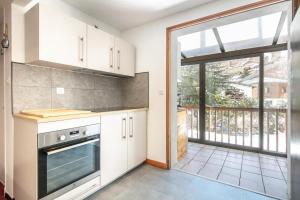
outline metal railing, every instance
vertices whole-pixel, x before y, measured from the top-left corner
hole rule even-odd
[[[204,140],[206,141],[236,145],[253,148],[259,148],[260,140],[261,140],[259,128],[259,108],[240,108],[218,107],[212,107],[206,106],[205,129],[205,136]],[[263,128],[263,151],[272,152],[283,154],[286,154],[287,142],[287,132],[288,128],[287,119],[287,109],[282,109],[268,108],[264,109]],[[200,139],[201,136],[199,122],[199,107],[195,106],[185,106],[187,114],[187,127],[188,137],[191,139]]]

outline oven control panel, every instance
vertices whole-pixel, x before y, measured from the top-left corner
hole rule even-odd
[[[87,126],[81,127],[79,127],[51,132],[40,134],[38,136],[38,148],[41,148],[54,145],[57,144],[74,140],[81,139],[94,135],[100,134],[100,124],[96,124]]]

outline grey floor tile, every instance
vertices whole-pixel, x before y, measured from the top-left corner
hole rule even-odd
[[[211,157],[212,159],[216,159],[225,160],[226,159],[226,155],[221,155],[213,153]]]
[[[208,154],[212,154],[214,151],[215,150],[207,149],[201,149],[198,153]]]
[[[257,167],[249,165],[243,164],[242,167],[242,171],[244,171],[257,174],[261,174],[261,169]]]
[[[229,152],[228,155],[228,157],[238,158],[242,159],[243,155],[244,154],[239,153]]]
[[[234,185],[238,185],[243,188],[263,193],[265,193],[264,183],[269,184],[270,180],[276,179],[281,182],[274,182],[278,187],[285,183],[284,188],[276,193],[273,191],[274,185],[268,186],[268,194],[276,197],[285,199],[287,177],[286,159],[267,155],[250,152],[245,152],[238,150],[233,150],[221,147],[215,147],[208,145],[203,146],[199,151],[191,145],[189,154],[193,154],[197,151],[191,162],[191,158],[186,158],[180,162],[184,163],[187,159],[189,162],[180,170],[194,174],[198,171],[198,175],[212,179],[217,179],[222,182]],[[184,198],[181,200],[197,199],[198,189],[193,193],[186,193]],[[263,169],[264,180],[261,172]],[[182,197],[179,194],[178,197]],[[215,199],[214,197],[209,199]]]
[[[259,154],[254,152],[252,152],[244,151],[244,155],[248,155],[255,156],[259,157]]]
[[[245,160],[253,161],[258,162],[259,162],[259,157],[258,156],[248,155],[244,155],[243,158]]]
[[[182,158],[176,163],[175,168],[180,169],[181,168],[189,162],[192,160],[188,158]]]
[[[250,180],[254,182],[257,182],[259,184],[263,184],[262,177],[261,175],[247,172],[243,171],[241,173],[241,179],[245,179]]]
[[[260,159],[260,163],[272,165],[276,165],[277,167],[278,164],[276,159],[272,159],[266,158],[261,157]]]
[[[244,188],[251,189],[249,190],[257,191],[262,193],[266,192],[264,191],[264,187],[262,183],[262,182],[253,181],[248,179],[241,178],[240,181],[240,186]]]
[[[226,160],[227,161],[236,163],[241,164],[242,163],[242,159],[240,158],[227,157]]]
[[[217,147],[216,150],[227,152],[230,150],[227,148],[221,147]]]
[[[268,164],[264,163],[261,163],[261,168],[266,169],[277,171],[281,171],[279,166],[277,165]]]
[[[243,154],[243,151],[241,150],[233,149],[229,149],[229,153],[230,152],[236,153]]]
[[[256,167],[260,167],[260,163],[255,161],[243,160],[243,164]]]
[[[263,154],[259,154],[260,159],[261,158],[264,158],[272,160],[276,160],[276,157],[274,156]]]
[[[197,154],[195,153],[191,153],[193,154],[189,153],[186,153],[184,157],[187,158],[191,159]]]
[[[266,176],[279,179],[283,180],[284,178],[281,171],[276,171],[268,169],[263,169],[262,167],[262,175],[265,176]]]
[[[287,167],[280,167],[281,171],[284,172],[288,172],[288,171]]]
[[[204,162],[207,162],[210,157],[205,155],[199,155],[199,154],[195,156],[193,160]]]
[[[214,150],[217,148],[216,146],[208,145],[203,148],[207,149]]]
[[[239,185],[239,178],[235,176],[229,175],[221,172],[219,176],[218,175],[218,180],[220,181],[234,185]]]
[[[235,176],[235,177],[239,178],[240,176],[241,171],[238,169],[231,168],[227,167],[223,167],[221,173],[226,174],[231,176]]]
[[[285,161],[277,160],[280,167],[287,167],[287,161]]]
[[[218,165],[222,166],[224,162],[224,159],[220,160],[222,159],[215,159],[211,157],[208,161],[207,163],[210,164]]]
[[[263,177],[266,193],[273,196],[284,199],[288,199],[287,190],[287,183],[286,185],[285,181],[277,179],[264,176]]]
[[[227,156],[228,152],[227,151],[219,150],[218,149],[214,151],[214,154],[220,155]]]
[[[228,161],[226,160],[224,164],[225,168],[226,167],[237,169],[241,169],[241,163],[237,163]]]
[[[206,147],[204,146],[206,145],[196,143],[195,143],[191,146],[202,148]]]
[[[220,172],[222,167],[220,166],[219,166],[212,164],[206,164],[200,171],[198,174],[203,176],[215,179],[217,178]]]
[[[197,174],[204,165],[206,163],[202,162],[201,162],[193,160],[181,168],[184,171],[191,173]]]

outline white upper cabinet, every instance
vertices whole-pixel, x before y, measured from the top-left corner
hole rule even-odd
[[[26,63],[40,64],[44,64],[46,65],[50,63],[81,67],[86,67],[86,24],[80,21],[59,12],[43,4],[38,4],[25,14],[25,57]]]
[[[105,72],[114,72],[114,37],[111,35],[103,31],[92,26],[88,25],[87,28],[87,64],[88,68]]]
[[[115,67],[115,72],[122,75],[129,76],[134,76],[135,70],[135,48],[130,44],[122,39],[118,38],[116,38],[115,41]]]
[[[84,68],[106,73],[124,76],[134,76],[135,72],[135,48],[127,42],[110,34],[64,14],[60,11],[58,11],[44,4],[37,4],[25,14],[25,63],[49,66],[63,66]]]

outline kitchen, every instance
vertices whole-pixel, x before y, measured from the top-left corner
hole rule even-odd
[[[159,0],[141,2],[134,0],[109,2],[93,0],[87,2],[80,0],[1,0],[0,8],[0,30],[3,34],[0,65],[1,97],[0,138],[0,200],[4,194],[5,199],[28,200],[40,199],[44,200],[53,199],[61,200],[76,199],[197,199],[203,195],[208,199],[232,198],[237,199],[273,199],[273,197],[243,188],[174,170],[178,138],[176,126],[176,85],[172,84],[176,77],[173,65],[179,65],[182,55],[173,49],[172,31],[202,23],[208,15],[212,20],[228,16],[226,12],[235,14],[282,3],[285,0],[246,0],[242,1],[180,0],[164,3]],[[190,141],[185,137],[183,151],[191,151]],[[289,198],[297,200],[297,191],[291,189]],[[184,114],[181,131],[185,134],[186,117]],[[290,177],[290,189],[297,180]],[[179,57],[176,64],[172,60],[175,54]],[[298,159],[294,159],[295,167]]]
[[[135,48],[125,40],[103,31],[96,26],[89,25],[56,9],[45,3],[38,3],[25,12],[21,14],[18,6],[12,5],[13,18],[12,19],[13,29],[19,29],[22,22],[24,40],[16,44],[13,39],[12,46],[23,45],[25,51],[21,52],[19,48],[13,48],[12,79],[12,106],[14,117],[14,167],[13,174],[14,178],[13,187],[15,199],[83,199],[146,161],[147,143],[147,112],[149,105],[149,73],[135,73]],[[19,38],[20,32],[14,30],[15,38]],[[48,30],[59,30],[56,34]],[[59,17],[59,22],[53,16]],[[58,47],[58,43],[65,44]],[[24,56],[22,61],[20,54]]]

